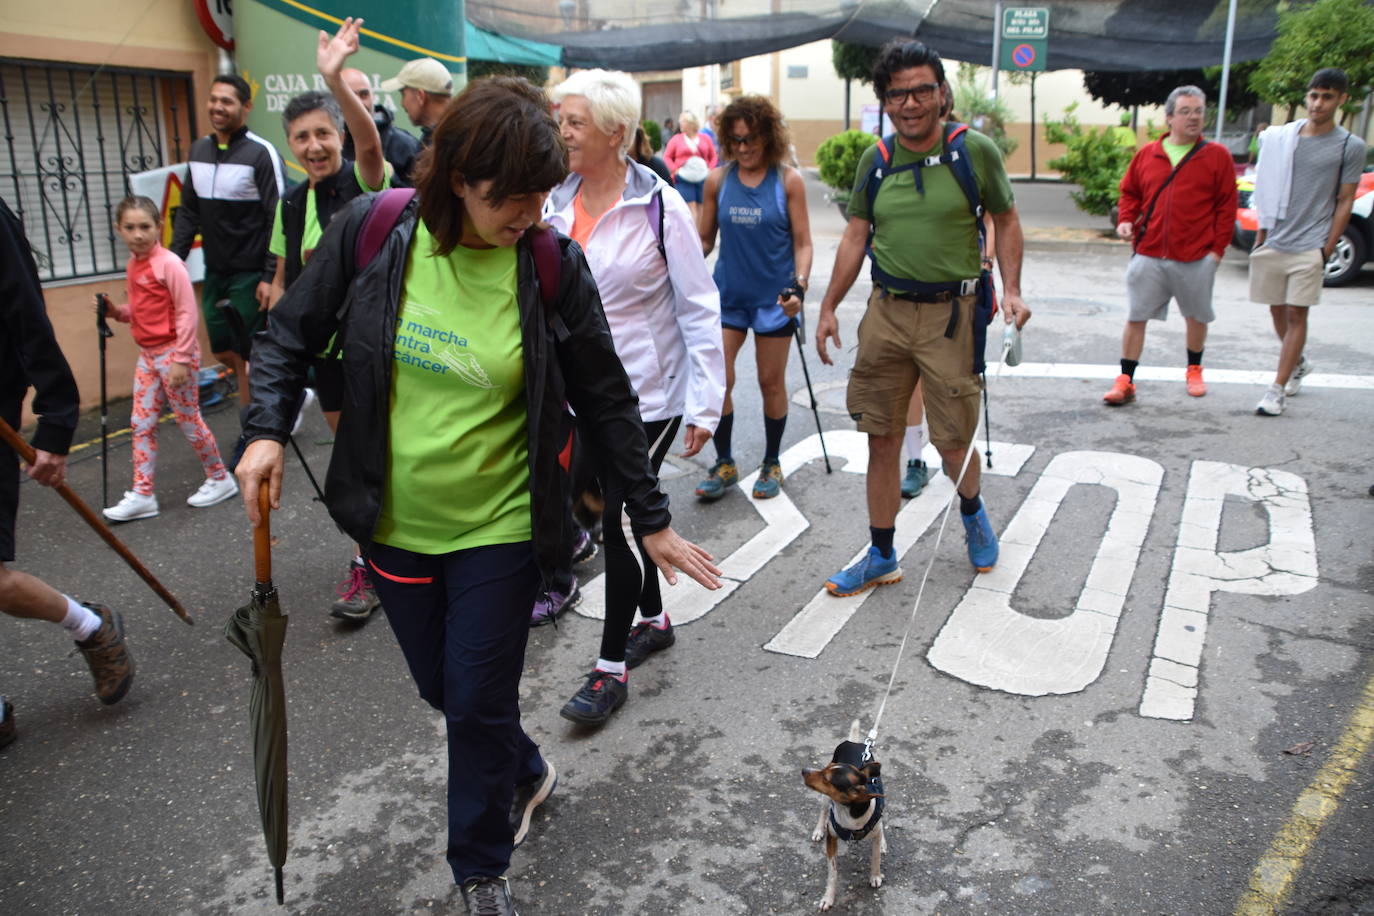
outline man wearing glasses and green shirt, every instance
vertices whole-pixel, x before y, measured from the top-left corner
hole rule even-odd
[[[941,455],[946,474],[957,481],[970,561],[979,572],[989,571],[997,561],[998,543],[980,496],[980,458],[972,442],[977,428],[982,381],[975,369],[975,307],[986,290],[980,277],[991,253],[981,251],[981,210],[991,214],[1003,287],[1001,304],[1005,322],[1023,326],[1031,314],[1019,294],[1023,236],[1001,154],[992,140],[974,131],[945,125],[940,113],[949,90],[940,55],[917,40],[895,40],[883,48],[872,75],[877,95],[896,130],[895,141],[875,170],[879,147],[870,148],[861,159],[848,206],[849,219],[820,311],[815,338],[821,361],[831,364],[826,342],[842,347],[836,309],[858,276],[867,249],[872,259],[873,287],[858,334],[858,349],[848,385],[847,408],[868,441],[867,498],[872,546],[858,562],[827,580],[826,587],[835,596],[853,595],[874,586],[900,581],[902,574],[893,545],[900,496],[902,444],[908,403],[918,379],[922,379],[930,439]],[[962,180],[976,181],[976,196],[965,191]]]

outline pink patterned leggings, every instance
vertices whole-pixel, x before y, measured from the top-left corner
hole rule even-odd
[[[157,454],[158,422],[164,403],[170,403],[178,426],[202,463],[207,478],[219,479],[227,474],[215,438],[201,416],[199,409],[197,372],[199,368],[199,355],[195,356],[189,368],[188,380],[174,388],[169,381],[173,348],[169,346],[160,350],[142,350],[136,367],[131,422],[133,433],[133,490],[142,495],[151,495],[154,491],[154,476]]]

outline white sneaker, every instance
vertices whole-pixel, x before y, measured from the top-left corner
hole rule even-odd
[[[1311,371],[1311,365],[1304,355],[1300,357],[1299,363],[1295,368],[1288,381],[1284,386],[1284,394],[1287,396],[1294,396],[1300,391],[1304,377]]]
[[[304,396],[301,407],[296,416],[290,435],[293,436],[298,432],[303,422],[305,414],[309,407],[315,403],[317,399],[314,389],[308,387],[304,389]]]
[[[187,505],[196,508],[203,508],[212,506],[231,498],[240,491],[233,476],[226,473],[224,477],[217,479],[206,479],[200,488],[186,500]]]
[[[1271,384],[1256,408],[1256,414],[1266,416],[1276,416],[1281,415],[1285,407],[1285,397],[1284,388],[1277,384]]]
[[[123,522],[153,517],[159,515],[159,509],[155,494],[144,495],[131,491],[126,491],[120,502],[114,506],[102,509],[104,516],[113,521]]]

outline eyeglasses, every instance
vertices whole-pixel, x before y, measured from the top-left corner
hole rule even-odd
[[[906,88],[889,88],[883,95],[888,104],[903,105],[909,96],[922,103],[930,101],[934,96],[941,86],[937,83],[925,83]]]
[[[743,135],[730,135],[731,139],[735,145],[749,145],[757,142],[758,136],[755,132]]]

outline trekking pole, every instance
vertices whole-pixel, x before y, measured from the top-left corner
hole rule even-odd
[[[326,501],[322,490],[310,468],[301,450],[293,436],[288,435],[288,440],[309,480],[317,495],[316,500],[322,503]]]
[[[120,555],[135,573],[139,575],[178,616],[188,624],[194,623],[182,605],[153,575],[76,494],[67,484],[61,483],[53,487],[58,493],[106,543]],[[37,457],[35,450],[17,434],[7,422],[0,418],[0,436],[30,467],[36,463]]]
[[[107,444],[108,432],[107,391],[106,366],[106,341],[114,335],[107,322],[107,315],[110,305],[108,298],[103,292],[96,295],[97,305],[97,324],[99,340],[101,455],[102,481],[102,506],[110,505],[108,490],[108,448]]]
[[[832,473],[832,469],[824,441],[821,423],[819,416],[818,405],[810,377],[805,355],[805,349],[803,339],[803,316],[799,311],[794,327],[794,333],[797,344],[807,388],[810,399],[810,404],[815,420],[827,474]]]

